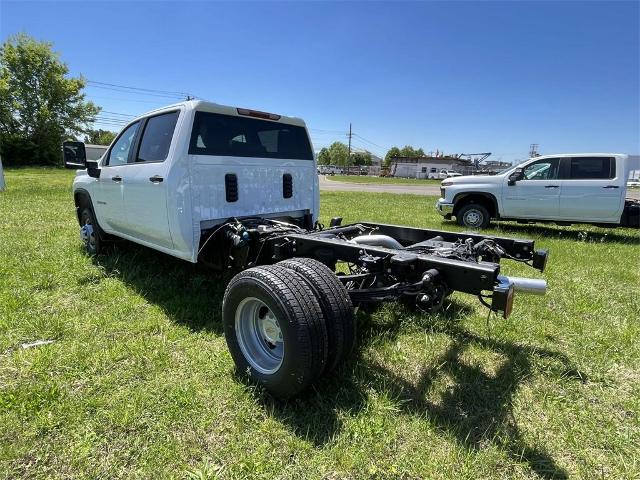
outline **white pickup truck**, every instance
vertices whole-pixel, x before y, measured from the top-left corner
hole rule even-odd
[[[545,250],[535,250],[531,241],[364,222],[341,226],[341,218],[333,218],[328,229],[318,223],[319,190],[315,159],[306,126],[301,119],[200,101],[188,101],[144,114],[128,123],[99,161],[87,161],[84,143],[67,141],[63,146],[65,167],[78,169],[72,188],[83,243],[90,254],[106,253],[109,242],[123,238],[191,262],[200,262],[216,270],[238,272],[226,286],[222,307],[222,322],[228,347],[238,369],[279,397],[293,396],[321,376],[337,367],[346,358],[355,344],[354,305],[397,300],[429,312],[440,308],[448,294],[456,290],[477,296],[484,305],[506,317],[511,313],[515,291],[544,294],[545,281],[500,276],[500,259],[518,260],[543,272],[547,257]]]
[[[436,204],[437,211],[447,219],[455,218],[460,225],[475,229],[486,228],[491,220],[516,220],[520,222],[549,221],[564,225],[575,223],[603,224],[609,226],[625,226],[638,227],[640,218],[640,202],[626,197],[628,172],[633,168],[631,164],[635,159],[629,155],[598,153],[594,154],[569,154],[542,156],[532,158],[497,175],[466,176],[447,179],[441,183],[441,197]]]
[[[458,177],[462,176],[462,174],[458,172],[451,170],[442,169],[439,173],[438,176],[440,179],[444,179]]]

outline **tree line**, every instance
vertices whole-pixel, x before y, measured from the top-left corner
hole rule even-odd
[[[361,166],[368,166],[372,164],[372,154],[367,151],[349,152],[348,146],[342,142],[336,141],[327,148],[326,147],[321,149],[317,156],[317,161],[319,165],[327,165],[348,166],[352,165]]]
[[[5,165],[26,165],[30,164],[57,165],[61,164],[61,143],[68,138],[78,138],[82,136],[93,143],[108,143],[113,137],[114,133],[90,128],[101,108],[85,98],[84,89],[87,81],[82,77],[69,77],[69,68],[54,50],[51,43],[38,41],[23,33],[8,38],[0,48],[0,154]]]

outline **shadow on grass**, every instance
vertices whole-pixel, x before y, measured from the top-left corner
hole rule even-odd
[[[289,402],[279,402],[257,388],[256,395],[265,410],[290,427],[296,434],[322,446],[338,437],[342,429],[342,418],[357,415],[369,402],[367,392],[373,389],[394,399],[402,414],[428,419],[453,436],[459,444],[471,451],[495,444],[515,461],[526,462],[533,471],[544,478],[566,478],[567,474],[548,453],[526,444],[512,413],[512,400],[520,385],[533,375],[533,360],[547,359],[560,377],[584,379],[563,354],[545,349],[519,345],[508,341],[483,337],[465,330],[457,323],[457,319],[470,313],[469,307],[453,301],[439,314],[432,316],[421,315],[415,318],[420,329],[449,336],[450,343],[437,360],[424,367],[416,382],[411,382],[385,366],[364,357],[361,353],[377,342],[394,342],[399,333],[406,310],[394,309],[384,323],[372,322],[368,314],[360,313],[360,347],[340,369],[322,379],[312,390]],[[185,325],[195,331],[205,330],[222,334],[220,310],[225,287],[229,279],[153,250],[127,243],[116,247],[111,254],[93,259],[107,275],[116,277],[150,302],[161,307],[172,320]],[[461,358],[465,351],[472,347],[496,353],[505,359],[493,375],[476,366],[468,364]],[[434,384],[444,375],[455,384],[442,395],[437,403],[430,400]]]
[[[524,462],[538,475],[544,478],[567,478],[567,472],[558,466],[550,454],[525,442],[513,415],[512,401],[521,384],[533,375],[533,363],[536,358],[548,361],[560,377],[584,380],[584,376],[572,367],[566,356],[551,350],[520,345],[504,340],[485,338],[461,328],[455,320],[469,311],[468,307],[452,302],[447,310],[435,316],[423,316],[419,318],[420,326],[433,333],[440,333],[450,337],[450,344],[437,359],[424,367],[416,382],[411,382],[383,365],[364,358],[359,352],[337,372],[323,379],[312,392],[287,403],[280,402],[263,393],[258,393],[258,398],[265,408],[299,435],[321,446],[339,437],[342,426],[341,418],[357,415],[369,402],[366,392],[373,389],[392,398],[402,414],[425,418],[454,437],[460,445],[471,451],[478,450],[490,445],[497,446],[516,462]],[[394,341],[400,328],[402,311],[394,313],[396,321],[378,325],[369,324],[363,333],[361,351],[381,337]],[[462,359],[463,352],[472,347],[499,354],[505,360],[492,375],[476,365],[470,365]],[[437,403],[430,400],[434,385],[443,375],[454,385],[442,394]]]
[[[149,302],[161,307],[167,316],[174,322],[188,326],[193,331],[204,330],[222,334],[221,308],[224,291],[229,280],[227,276],[206,270],[201,267],[170,256],[163,253],[128,242],[123,242],[113,246],[109,255],[94,256],[94,263],[102,268],[107,276],[112,276],[119,279]]]
[[[610,230],[603,232],[602,231],[596,232],[589,230],[582,230],[578,224],[572,227],[565,227],[553,225],[537,224],[528,224],[506,223],[495,223],[495,229],[499,232],[504,232],[509,235],[517,235],[521,237],[528,235],[535,235],[558,239],[574,240],[598,243],[615,243],[640,244],[640,237],[632,234],[628,235],[624,233],[624,227],[619,230],[612,227]]]

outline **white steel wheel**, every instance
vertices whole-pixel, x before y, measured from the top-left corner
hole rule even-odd
[[[490,215],[487,209],[483,205],[471,203],[462,207],[457,214],[457,219],[459,224],[468,228],[477,229],[485,228],[489,225],[490,219]]]

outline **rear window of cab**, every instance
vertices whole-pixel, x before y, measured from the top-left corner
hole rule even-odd
[[[206,112],[196,112],[190,140],[189,154],[200,155],[289,159],[313,160],[313,153],[305,128],[298,126],[272,121]]]

